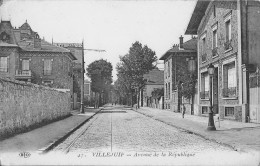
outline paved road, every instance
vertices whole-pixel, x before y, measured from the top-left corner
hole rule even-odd
[[[164,151],[170,151],[174,152],[187,151],[194,153],[204,151],[233,151],[231,149],[209,141],[198,136],[181,131],[173,127],[140,114],[133,111],[129,108],[117,107],[107,107],[93,119],[74,134],[67,139],[64,143],[60,145],[54,150],[60,150],[65,148],[79,133],[87,128],[81,137],[79,137],[70,149],[70,152],[81,151],[87,152],[88,151],[137,151],[143,152]]]
[[[159,161],[159,165],[164,164],[170,164],[207,165],[217,164],[218,165],[251,165],[249,161],[254,161],[255,157],[248,154],[241,154],[228,147],[204,139],[198,136],[180,130],[164,123],[145,116],[134,111],[129,108],[121,107],[106,107],[106,108],[64,141],[51,152],[60,152],[66,150],[69,154],[80,157],[85,157],[86,161],[92,164],[107,164],[113,162],[123,164],[128,160],[130,164],[141,164],[150,164],[155,165]],[[122,159],[119,161],[112,158],[107,158],[107,152],[113,155],[118,152],[125,154]],[[148,155],[152,155],[157,152],[160,155],[156,158]],[[67,147],[71,144],[72,140],[74,142],[70,147],[68,152]],[[101,152],[100,156],[96,156],[97,152]],[[187,158],[187,154],[194,157]],[[78,161],[81,165],[82,160],[73,160]],[[163,152],[167,156],[162,156]],[[179,157],[175,155],[185,155]],[[105,156],[103,152],[106,152]]]

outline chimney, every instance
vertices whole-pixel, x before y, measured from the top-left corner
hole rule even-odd
[[[180,41],[180,45],[179,45],[182,50],[183,48],[183,37],[181,37],[183,36],[179,37]]]
[[[38,34],[36,33],[34,37],[34,48],[42,49],[41,48],[41,40]]]

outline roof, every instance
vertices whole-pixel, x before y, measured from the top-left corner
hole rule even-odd
[[[198,28],[203,17],[204,16],[208,6],[210,2],[211,1],[201,0],[197,0],[197,2],[194,9],[191,17],[186,30],[185,33],[187,35],[196,35],[197,33]]]
[[[17,47],[19,46],[15,44],[11,44],[3,42],[0,40],[0,47]]]
[[[18,29],[25,29],[23,30],[27,29],[31,30],[31,28],[29,24],[27,23],[27,19],[26,22]]]
[[[64,48],[69,47],[77,47],[82,48],[82,43],[53,43],[53,45],[59,46],[62,47],[66,47]]]
[[[18,44],[20,48],[24,51],[29,51],[44,52],[48,52],[65,53],[70,53],[71,55],[72,60],[77,60],[75,56],[71,53],[71,51],[65,48],[56,46],[51,44],[48,42],[44,40],[41,40],[41,48],[34,48],[34,45],[33,40],[25,40],[18,43]]]
[[[164,60],[168,58],[172,53],[196,53],[197,51],[197,38],[193,38],[183,43],[183,49],[181,49],[180,50],[179,45],[175,45],[164,54],[163,54],[159,60]]]
[[[16,43],[15,35],[14,34],[12,25],[10,21],[7,21],[1,20],[0,25],[0,34],[3,32],[7,33],[9,35],[10,39],[8,42],[8,44],[12,44],[16,45],[17,41]],[[7,46],[6,43],[5,46]]]
[[[54,45],[65,48],[71,51],[72,54],[77,58],[76,62],[78,63],[82,63],[82,43],[53,43],[53,45]]]
[[[150,71],[148,72],[150,73],[144,74],[144,79],[146,79],[146,85],[163,85],[164,83],[164,71],[162,70],[156,69],[154,69]]]
[[[62,47],[55,46],[47,42],[48,41],[41,40],[41,48],[34,48],[34,44],[33,42],[35,41],[31,40],[23,40],[25,41],[21,41],[17,44],[25,51],[39,51],[43,52],[41,51],[56,52],[69,52],[71,51]]]

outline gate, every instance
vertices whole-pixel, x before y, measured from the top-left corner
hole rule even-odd
[[[249,122],[258,123],[260,123],[260,73],[258,68],[257,71],[249,76],[250,77],[249,82],[250,87],[249,91],[250,95],[249,108]]]

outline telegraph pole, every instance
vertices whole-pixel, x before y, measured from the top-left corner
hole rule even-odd
[[[81,92],[81,104],[80,111],[81,113],[85,113],[84,108],[84,76],[85,72],[84,65],[85,64],[84,59],[84,50],[93,51],[101,52],[105,52],[105,50],[93,49],[84,49],[84,38],[82,41],[82,64],[81,69],[82,67],[81,71],[82,71],[81,75],[82,73],[82,77]]]
[[[84,72],[85,74],[84,63],[85,63],[84,60],[84,38],[82,41],[82,67],[81,71],[82,69],[81,75],[82,73],[82,77],[81,92],[81,104],[80,111],[81,113],[85,113],[84,108]]]

